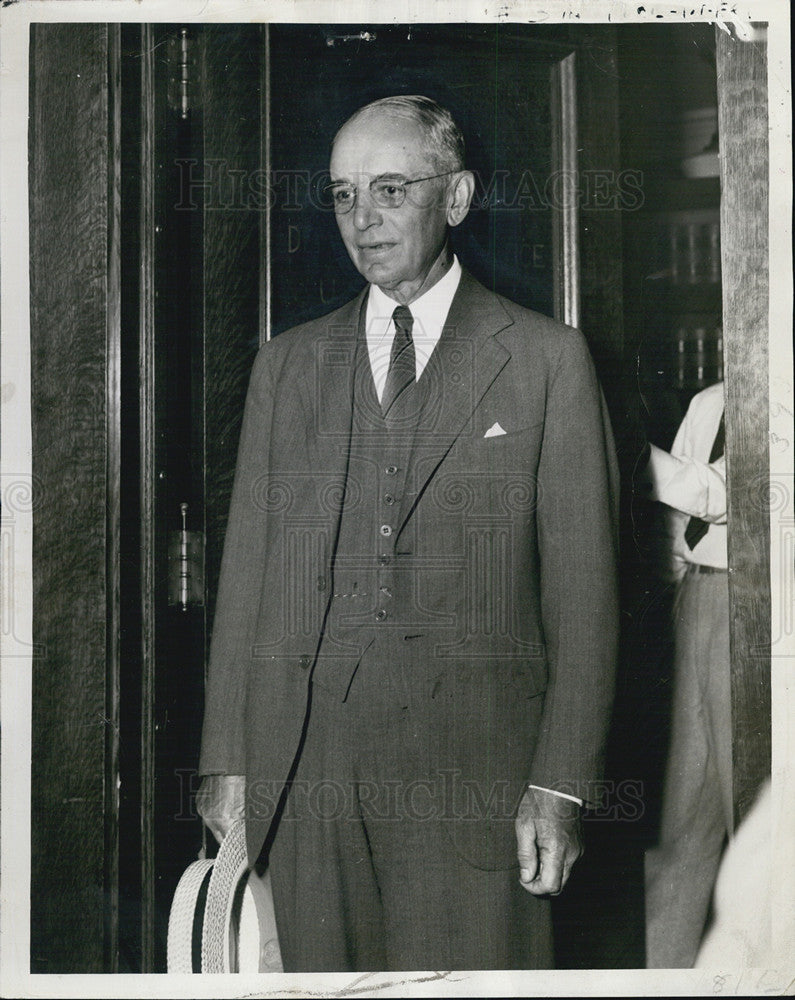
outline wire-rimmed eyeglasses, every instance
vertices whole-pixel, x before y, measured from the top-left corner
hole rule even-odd
[[[452,170],[438,174],[411,179],[406,179],[399,175],[381,175],[371,180],[368,186],[373,201],[380,207],[390,209],[399,208],[405,201],[407,188],[411,185],[449,175],[458,171]],[[356,203],[358,188],[354,185],[346,182],[338,181],[325,186],[324,191],[331,194],[335,214],[347,214]]]

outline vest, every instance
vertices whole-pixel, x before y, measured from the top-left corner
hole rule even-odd
[[[395,651],[417,623],[414,571],[410,540],[396,546],[399,514],[404,491],[410,486],[407,478],[417,426],[421,423],[424,406],[422,380],[413,388],[414,404],[397,430],[388,430],[376,393],[364,331],[365,310],[363,306],[355,356],[352,423],[348,469],[331,580],[332,592],[312,679],[344,700],[366,656],[367,668],[388,669],[395,664]]]

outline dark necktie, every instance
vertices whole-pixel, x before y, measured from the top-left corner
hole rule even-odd
[[[709,523],[695,516],[690,516],[685,532],[685,540],[691,552],[708,531]],[[711,451],[709,459],[710,465],[723,455],[725,444],[725,423],[724,414],[722,414],[719,426]]]
[[[405,401],[405,393],[415,384],[416,372],[415,351],[412,337],[413,317],[408,307],[400,304],[394,311],[392,317],[395,328],[395,334],[391,350],[390,363],[381,403],[382,412],[388,425],[395,420],[402,408],[401,403]]]

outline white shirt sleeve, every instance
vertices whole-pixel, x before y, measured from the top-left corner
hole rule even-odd
[[[709,523],[725,524],[727,511],[725,456],[710,462],[709,458],[723,411],[723,385],[718,384],[697,394],[693,399],[677,431],[670,453],[651,444],[649,460],[643,475],[649,498],[657,500],[685,515],[699,518]]]
[[[722,456],[713,463],[704,462],[690,457],[680,457],[673,453],[666,452],[651,444],[647,475],[651,485],[650,497],[690,516],[694,516],[711,523],[725,523],[727,507],[725,476],[725,457]]]

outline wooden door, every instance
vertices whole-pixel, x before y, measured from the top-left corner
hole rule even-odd
[[[260,210],[240,201],[236,185],[259,168],[261,29],[257,26],[168,26],[144,27],[141,43],[146,75],[142,106],[140,218],[142,238],[139,257],[147,280],[140,290],[139,356],[141,532],[141,640],[143,653],[141,712],[140,867],[130,866],[130,888],[137,878],[140,902],[141,967],[145,971],[165,971],[168,911],[180,875],[203,847],[203,827],[194,809],[206,663],[226,518],[248,374],[260,340]],[[173,587],[183,505],[187,505],[185,522],[195,554],[193,593],[183,605]]]
[[[732,743],[735,822],[739,822],[748,811],[771,768],[771,651],[770,510],[775,494],[769,483],[769,310],[767,53],[764,39],[745,42],[716,28],[719,126],[721,141],[721,213],[724,333],[726,361],[726,431],[731,669],[732,685]]]
[[[119,255],[120,235],[119,30],[111,25],[34,25],[31,45],[30,218],[31,250],[31,335],[33,480],[38,502],[34,505],[33,608],[35,653],[33,661],[31,811],[31,971],[36,972],[80,972],[116,968],[118,891],[119,618],[121,467],[120,349],[121,327]]]

